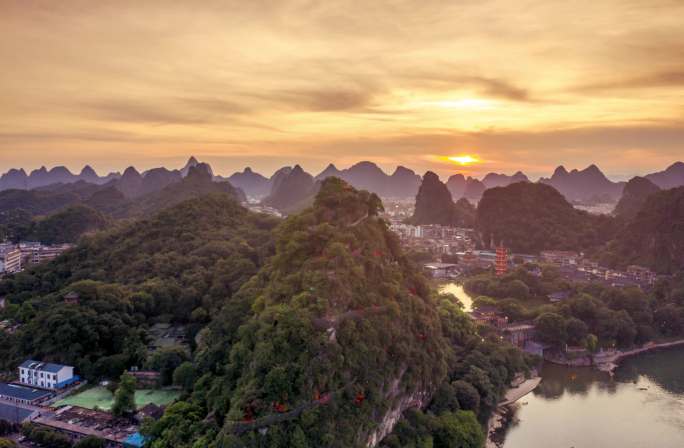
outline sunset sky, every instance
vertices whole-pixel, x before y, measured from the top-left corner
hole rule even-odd
[[[192,154],[211,163],[217,173],[229,174],[247,165],[268,175],[281,165],[299,163],[314,175],[332,161],[342,168],[360,160],[373,160],[389,171],[400,163],[421,173],[430,168],[443,176],[460,170],[475,175],[522,170],[532,176],[549,175],[556,165],[580,169],[593,162],[615,178],[659,170],[684,156],[684,0],[526,1],[522,0],[284,1],[61,1],[0,0],[0,172],[12,167],[32,168],[62,164],[78,171],[86,161],[101,173],[132,165],[142,169],[163,165],[177,168]],[[478,160],[463,167],[449,157],[466,157]]]

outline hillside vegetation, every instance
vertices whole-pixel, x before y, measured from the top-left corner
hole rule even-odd
[[[477,208],[476,227],[485,245],[503,243],[515,252],[524,253],[536,253],[547,249],[584,250],[596,248],[612,238],[618,226],[613,218],[601,215],[593,215],[576,209],[553,187],[539,183],[526,183],[522,182],[486,190]]]

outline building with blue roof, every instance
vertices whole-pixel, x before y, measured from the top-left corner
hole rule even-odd
[[[37,411],[32,410],[17,406],[11,403],[7,403],[0,401],[0,419],[8,422],[13,423],[19,424],[31,419],[33,416],[37,415]]]
[[[20,385],[16,384],[0,383],[0,399],[22,404],[35,405],[49,398],[53,395],[50,391]]]
[[[61,389],[79,380],[79,378],[73,374],[74,368],[70,366],[52,363],[48,363],[32,360],[26,360],[19,367],[19,382],[25,385],[50,389]]]

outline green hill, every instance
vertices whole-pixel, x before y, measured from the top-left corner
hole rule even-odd
[[[276,254],[238,293],[201,335],[195,360],[199,378],[189,399],[171,406],[161,420],[147,430],[154,448],[203,446],[214,447],[352,447],[375,446],[385,439],[388,447],[423,446],[433,438],[444,443],[451,435],[471,440],[462,447],[479,447],[484,436],[475,415],[485,420],[515,371],[526,368],[519,351],[497,343],[483,342],[464,313],[447,298],[435,296],[419,269],[406,258],[396,238],[377,215],[382,203],[376,195],[354,189],[337,178],[325,179],[312,207],[285,220],[276,231]],[[400,420],[402,433],[389,435]]]
[[[649,195],[644,204],[636,215],[628,221],[623,231],[618,234],[615,239],[609,246],[604,256],[611,264],[622,266],[633,264],[648,266],[660,273],[676,273],[684,270],[684,187],[661,191]]]
[[[0,334],[0,369],[10,370],[23,358],[29,356],[76,365],[84,376],[92,379],[102,375],[115,375],[123,369],[144,361],[145,333],[141,331],[159,320],[189,324],[190,336],[208,321],[259,268],[272,251],[271,230],[277,222],[273,218],[248,212],[226,193],[210,195],[179,204],[150,218],[117,225],[112,229],[85,237],[78,246],[50,263],[42,264],[0,282],[0,295],[7,295],[9,304],[3,315],[24,324],[15,335]],[[79,305],[66,304],[62,298],[68,291],[77,291],[81,296]]]
[[[612,238],[617,227],[613,218],[606,216],[599,216],[575,209],[559,192],[552,187],[541,183],[526,183],[522,182],[503,187],[498,187],[487,190],[478,204],[476,226],[485,244],[502,242],[515,252],[534,253],[549,249],[584,250],[595,248]]]

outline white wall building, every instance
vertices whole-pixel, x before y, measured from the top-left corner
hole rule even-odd
[[[70,366],[50,363],[45,363],[33,360],[27,360],[19,366],[19,382],[26,385],[49,389],[57,389],[65,387],[78,379],[73,372],[74,368]]]
[[[21,251],[15,246],[11,246],[3,245],[0,248],[0,273],[6,273],[10,274],[20,272],[22,267],[21,260]]]

